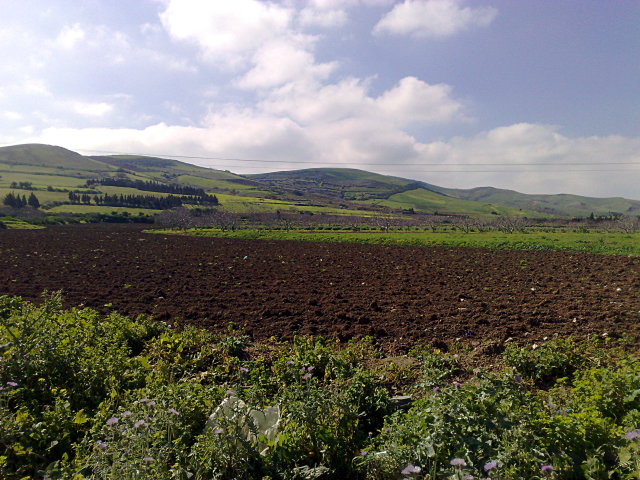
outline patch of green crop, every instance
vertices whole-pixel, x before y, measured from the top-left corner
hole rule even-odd
[[[0,217],[0,229],[6,228],[7,229],[40,229],[45,228],[39,225],[34,225],[30,223],[23,220],[18,219],[11,217]]]
[[[175,233],[232,238],[310,241],[346,242],[372,244],[426,246],[440,246],[519,250],[552,250],[599,254],[640,256],[640,234],[585,232],[545,232],[533,231],[525,233],[480,232],[442,231],[435,232],[427,231],[396,231],[384,232],[376,231],[276,230],[240,230],[223,232],[216,229],[194,229],[183,231],[162,230],[161,233]]]

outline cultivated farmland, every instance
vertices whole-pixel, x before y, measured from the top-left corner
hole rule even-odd
[[[400,351],[417,343],[443,344],[454,342],[477,346],[510,340],[535,342],[555,335],[581,337],[594,334],[600,336],[639,335],[640,327],[637,321],[640,310],[640,259],[636,257],[606,256],[562,252],[504,251],[463,248],[395,246],[192,237],[143,233],[141,226],[57,226],[45,230],[9,230],[1,232],[0,255],[0,293],[36,300],[43,290],[62,290],[67,305],[85,305],[103,312],[115,310],[130,315],[145,314],[161,320],[192,324],[223,332],[232,324],[259,341],[273,336],[288,340],[298,333],[346,339],[373,335],[388,351]]]

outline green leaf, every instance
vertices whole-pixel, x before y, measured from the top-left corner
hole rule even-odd
[[[84,412],[84,409],[80,409],[76,414],[74,420],[74,424],[82,424],[87,423],[88,419]]]

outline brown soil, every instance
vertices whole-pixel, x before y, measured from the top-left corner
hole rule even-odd
[[[347,338],[370,335],[394,352],[416,343],[428,343],[444,346],[454,341],[500,345],[506,340],[538,341],[554,335],[567,336],[640,334],[640,259],[634,258],[553,252],[509,251],[457,248],[377,246],[351,244],[202,238],[141,233],[142,226],[120,225],[86,225],[48,228],[44,230],[0,230],[0,294],[17,295],[35,301],[44,290],[62,290],[67,305],[84,305],[104,312],[114,310],[131,315],[146,314],[161,320],[195,324],[223,332],[231,322],[259,341],[272,336],[286,340],[297,333]]]

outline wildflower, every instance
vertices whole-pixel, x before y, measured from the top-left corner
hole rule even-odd
[[[217,428],[213,430],[213,433],[217,435],[221,434],[222,432],[223,434],[223,429],[221,428]]]
[[[147,406],[151,407],[156,405],[156,402],[151,400],[152,401],[148,401],[147,404],[146,402]]]
[[[640,429],[635,429],[637,430],[632,430],[626,433],[625,435],[625,439],[630,440],[636,439],[636,438],[640,437]]]
[[[143,460],[146,463],[151,463],[155,460],[151,457],[147,456],[148,457],[144,457]]]
[[[361,451],[360,451],[359,455],[362,456],[366,456],[368,453],[368,451],[363,451],[365,450]]]
[[[98,441],[96,444],[96,447],[101,450],[103,451],[106,450],[107,446],[107,443],[102,441]]]
[[[314,370],[314,367],[312,366],[308,366],[307,369],[308,372],[310,372]]]
[[[6,382],[7,385],[13,387],[17,387],[18,385],[18,383],[11,381]]]
[[[467,465],[465,461],[461,458],[455,458],[450,461],[450,464],[455,467],[464,467]]]
[[[235,392],[234,391],[229,389],[230,390],[226,390],[226,392],[225,392],[227,396],[231,396],[235,395]]]
[[[248,368],[243,366],[244,367],[240,367],[239,369],[241,373],[245,373],[249,372],[249,369]]]
[[[455,388],[459,388],[461,387],[461,383],[457,381],[455,381],[454,380],[453,385]]]
[[[439,392],[440,388],[441,387],[437,386],[433,388],[433,392],[435,393]]]
[[[302,374],[302,379],[307,380],[311,378],[312,376],[312,374],[311,373],[307,373],[303,375]]]
[[[139,400],[139,403],[144,403],[148,401],[148,399],[147,398],[143,398]]]
[[[401,474],[404,475],[410,475],[419,473],[421,471],[421,467],[412,465],[413,464],[409,464],[402,470]]]
[[[145,424],[147,423],[143,420],[139,420],[135,422],[134,425],[135,428],[139,428],[139,427],[147,425]]]
[[[522,380],[521,376],[517,375],[514,376],[514,381],[517,383],[521,383],[522,381]]]
[[[288,366],[289,365],[293,365],[295,362],[291,360],[290,360],[286,362]]]
[[[475,480],[475,477],[471,475],[466,475],[461,479],[464,480]]]
[[[132,415],[132,412],[128,411],[124,411],[126,412],[123,412],[122,417],[126,418]]]
[[[484,466],[484,471],[487,472],[497,467],[497,462],[495,461],[488,461]]]
[[[545,464],[540,467],[541,472],[545,475],[549,475],[553,472],[554,468],[550,465],[549,464]]]
[[[114,416],[114,417],[109,418],[106,423],[107,425],[111,426],[117,424],[119,420],[119,418],[118,418]]]
[[[167,411],[172,414],[178,416],[179,414],[179,412],[173,408],[169,408]]]

